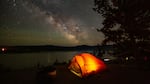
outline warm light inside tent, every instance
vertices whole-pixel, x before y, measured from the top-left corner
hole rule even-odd
[[[85,64],[86,69],[88,73],[91,72],[96,71],[98,69],[98,65],[96,64],[97,63],[90,59],[88,60],[86,61],[88,61],[87,64]]]
[[[81,56],[77,56],[75,57],[77,62],[81,67],[84,66],[84,60]]]
[[[102,61],[91,54],[87,53],[81,53],[81,54],[74,56],[69,67],[68,67],[71,71],[72,72],[78,76],[82,76],[80,77],[91,75],[89,74],[94,74],[99,72],[105,69],[106,67],[104,63],[102,62],[104,61]]]

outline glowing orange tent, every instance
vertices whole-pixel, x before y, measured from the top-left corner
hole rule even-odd
[[[69,68],[71,72],[72,72],[78,76],[82,78],[83,77],[90,76],[88,75],[99,73],[97,72],[103,71],[106,67],[106,66],[103,61],[102,61],[91,54],[87,53],[83,53],[79,54],[73,57],[73,59],[72,59],[70,64],[68,68]]]

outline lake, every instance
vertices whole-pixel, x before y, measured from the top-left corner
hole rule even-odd
[[[54,51],[52,52],[40,52],[24,53],[12,53],[0,54],[0,65],[1,65],[0,67],[3,67],[11,69],[21,69],[28,68],[37,67],[38,63],[41,66],[46,66],[51,65],[55,62],[57,61],[57,62],[61,63],[65,62],[67,63],[71,60],[73,56],[81,52],[77,51]],[[85,51],[88,52],[92,52],[90,51]]]

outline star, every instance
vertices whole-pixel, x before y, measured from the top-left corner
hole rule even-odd
[[[99,17],[92,9],[93,5],[92,6],[93,0],[2,0],[2,6],[1,20],[1,24],[8,27],[5,29],[7,30],[0,28],[0,31],[4,31],[1,34],[0,40],[3,40],[3,42],[0,42],[1,45],[26,45],[31,44],[29,45],[41,44],[45,45],[48,44],[69,45],[82,45],[80,44],[89,45],[94,45],[102,41],[102,34],[96,31],[97,30],[91,27],[94,26],[99,25],[100,20],[99,22],[98,16]]]

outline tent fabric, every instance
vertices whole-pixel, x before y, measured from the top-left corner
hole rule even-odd
[[[71,69],[69,70],[75,74],[80,77],[84,77],[88,76],[92,74],[95,74],[99,72],[104,70],[106,68],[106,64],[105,66],[104,62],[97,58],[93,55],[89,53],[83,53],[75,55],[71,61],[71,62],[68,68]]]

